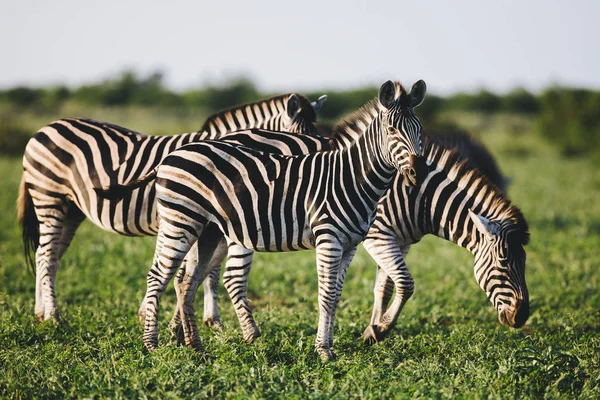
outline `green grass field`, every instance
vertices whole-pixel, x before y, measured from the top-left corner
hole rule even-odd
[[[154,247],[154,238],[125,238],[105,233],[86,221],[63,260],[57,278],[58,301],[66,325],[58,326],[33,320],[35,278],[26,270],[19,230],[15,222],[15,203],[22,167],[19,159],[1,159],[0,167],[0,398],[52,398],[56,397],[135,398],[225,397],[230,398],[289,398],[482,397],[505,398],[525,397],[600,398],[600,173],[585,159],[566,159],[534,135],[531,121],[509,116],[482,117],[461,115],[462,124],[480,137],[496,156],[503,172],[514,179],[508,194],[523,211],[531,228],[531,241],[527,248],[527,279],[533,312],[524,329],[515,330],[499,325],[496,313],[473,278],[473,257],[466,251],[432,236],[412,248],[407,262],[416,282],[416,293],[404,309],[397,325],[384,343],[370,347],[362,345],[362,333],[370,318],[375,266],[362,248],[350,266],[337,316],[335,347],[340,359],[323,364],[313,349],[317,323],[316,278],[313,252],[257,255],[250,279],[250,298],[263,336],[252,344],[243,343],[235,314],[223,288],[219,291],[224,329],[221,333],[201,328],[201,336],[209,356],[200,356],[187,348],[168,345],[167,325],[176,298],[172,286],[161,302],[160,348],[150,355],[144,350],[137,315]],[[201,320],[202,301],[200,292],[195,303]]]

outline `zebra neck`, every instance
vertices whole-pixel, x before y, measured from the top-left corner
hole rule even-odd
[[[382,195],[389,189],[397,171],[389,161],[387,146],[383,139],[380,129],[380,125],[376,119],[369,125],[364,134],[359,136],[357,140],[353,142],[351,146],[338,151],[341,156],[341,169],[344,185],[347,189],[356,186],[362,197],[366,196],[371,201],[378,202]]]
[[[457,184],[459,177],[455,180],[450,179],[441,168],[436,168],[429,173],[416,195],[406,194],[412,201],[407,209],[415,211],[410,213],[410,219],[415,232],[413,236],[417,241],[426,234],[432,234],[452,242],[466,249],[475,255],[480,237],[479,233],[469,215],[469,208],[473,207],[475,203],[480,202],[478,194],[474,189],[484,189],[468,186],[464,188]],[[402,188],[405,192],[410,189]],[[403,184],[399,180],[398,185]]]
[[[358,141],[366,132],[369,127],[377,120],[379,119],[382,111],[380,106],[377,100],[372,100],[340,122],[333,126],[332,131],[332,140],[338,149],[348,148]]]
[[[283,119],[286,112],[286,104],[291,95],[287,94],[281,96],[246,104],[219,112],[210,116],[199,131],[194,132],[202,136],[199,140],[210,140],[217,139],[226,134],[237,131],[258,128],[279,131],[285,130],[283,126]]]

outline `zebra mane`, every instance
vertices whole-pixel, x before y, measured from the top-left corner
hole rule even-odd
[[[494,195],[492,203],[488,208],[493,211],[496,220],[509,221],[512,228],[509,240],[517,242],[523,245],[527,244],[529,240],[529,232],[528,225],[521,210],[512,204],[503,191],[486,175],[468,165],[468,159],[463,158],[456,150],[443,148],[430,140],[424,140],[423,157],[425,157],[428,167],[440,169],[446,174],[448,179],[454,182],[461,188],[465,188],[470,185],[486,186]]]
[[[384,109],[379,102],[377,98],[376,98],[369,101],[358,109],[345,117],[339,122],[333,126],[331,136],[334,138],[340,138],[352,141],[354,141],[365,132],[367,128],[370,124]],[[396,102],[398,107],[404,106],[403,99],[406,98],[407,92],[401,83],[395,81],[394,84],[396,88]]]
[[[305,119],[312,122],[316,121],[317,117],[309,99],[302,95],[297,93],[288,93],[268,98],[236,106],[221,110],[209,116],[199,131],[200,132],[206,131],[210,129],[210,122],[218,119],[233,111],[242,107],[247,108],[251,108],[256,105],[271,103],[276,104],[280,111],[285,109],[289,98],[295,94],[301,103],[299,109]]]

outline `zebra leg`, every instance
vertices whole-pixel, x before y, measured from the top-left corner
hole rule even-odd
[[[344,257],[344,253],[337,239],[328,235],[322,235],[317,238],[316,247],[316,261],[318,277],[318,286],[319,321],[316,338],[315,348],[323,361],[332,360],[336,358],[332,345],[333,331],[336,302],[338,296],[337,289],[339,285],[338,280],[343,286],[343,277],[345,273],[340,274],[340,265]]]
[[[196,242],[186,257],[176,276],[174,284],[177,298],[177,302],[174,309],[173,316],[168,326],[171,334],[171,338],[170,340],[171,344],[181,344],[185,343],[184,334],[182,324],[182,316],[180,312],[180,299],[183,299],[183,295],[182,288],[185,277],[185,266],[188,260],[189,254],[195,250]],[[139,312],[140,315],[143,307],[143,312],[145,313],[145,306],[146,297],[145,297]]]
[[[345,253],[341,261],[340,266],[338,273],[336,288],[336,298],[334,306],[334,310],[329,329],[330,333],[329,342],[329,347],[332,348],[333,346],[333,335],[334,327],[335,315],[341,296],[346,273],[349,266],[357,250],[356,247]]]
[[[187,260],[187,267],[181,276],[181,280],[176,286],[178,298],[177,314],[182,318],[183,326],[183,336],[185,343],[188,347],[194,347],[197,342],[199,343],[199,338],[194,309],[194,298],[200,282],[202,282],[210,271],[207,267],[212,267],[215,263],[215,257],[218,261],[217,266],[226,254],[225,240],[223,235],[215,224],[210,224],[204,230],[203,236],[201,236],[196,244],[197,248],[190,251],[196,254],[195,260],[191,257]]]
[[[377,309],[377,304],[384,304],[384,300],[377,297],[385,297],[386,288],[388,280],[393,281],[396,290],[396,294],[392,303],[388,310],[377,320],[371,320],[371,326],[366,329],[362,339],[366,342],[369,343],[382,341],[387,333],[395,323],[405,303],[412,295],[414,291],[414,280],[409,272],[405,262],[403,249],[399,245],[394,237],[388,236],[375,239],[368,239],[363,242],[365,248],[387,276],[384,281],[383,274],[375,287],[385,285],[383,290],[375,291],[375,304]],[[404,250],[408,252],[409,246],[405,246]],[[378,311],[374,310],[374,317]]]
[[[251,342],[262,335],[256,324],[247,298],[248,278],[252,263],[253,251],[247,249],[228,240],[228,244],[226,268],[223,278],[223,283],[230,297],[239,320],[240,325],[244,341]]]
[[[38,249],[36,251],[36,295],[35,314],[37,319],[41,321],[53,320],[56,324],[59,322],[59,317],[55,289],[55,279],[59,264],[59,257],[61,244],[61,239],[65,223],[66,215],[63,207],[45,207],[36,209],[39,224],[40,236]]]
[[[393,282],[383,270],[379,266],[377,267],[376,282],[374,288],[374,302],[372,315],[370,323],[363,335],[363,342],[369,344],[373,344],[377,342],[377,333],[374,328],[378,323],[386,309],[392,296],[394,287]]]
[[[186,294],[189,293],[195,294],[197,290],[197,284],[194,282],[199,282],[200,277],[203,273],[198,266],[199,254],[198,242],[196,242],[186,256],[183,265],[179,270],[175,282],[175,286],[178,302],[176,305],[173,316],[169,324],[169,328],[171,332],[171,342],[179,344],[185,343],[185,338],[182,323],[183,314],[179,311],[186,307],[193,307],[193,295],[191,304],[185,304]],[[217,268],[217,276],[213,283],[215,285],[213,293],[205,293],[205,299],[213,300],[212,295],[214,293],[215,303],[208,307],[213,307],[216,312],[213,317],[213,325],[210,325],[205,321],[207,325],[217,329],[221,329],[221,324],[216,306],[216,285],[218,284],[219,268],[220,264],[227,254],[227,248],[225,240],[221,240],[208,265],[209,275],[204,281],[205,291],[206,291],[206,283],[213,274],[213,269],[216,264]],[[207,314],[207,307],[205,303],[205,319]]]
[[[60,240],[60,245],[58,258],[61,259],[66,251],[69,247],[71,243],[78,228],[85,219],[85,215],[72,203],[69,207],[64,223],[63,229]]]
[[[158,319],[159,301],[162,294],[175,273],[180,266],[185,256],[199,236],[191,234],[192,230],[181,227],[181,222],[176,225],[172,224],[164,217],[160,223],[156,249],[153,264],[147,276],[146,312],[144,332],[143,338],[144,344],[149,351],[154,350],[158,344]],[[193,343],[194,347],[199,351],[203,350],[199,340],[197,343]],[[196,230],[200,232],[201,228]]]
[[[213,329],[220,330],[222,329],[222,325],[218,309],[218,301],[217,297],[220,272],[221,259],[217,263],[210,266],[211,271],[204,281],[203,283],[204,289],[204,315],[203,319],[205,325]]]

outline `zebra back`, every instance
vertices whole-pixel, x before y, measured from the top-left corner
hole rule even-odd
[[[458,130],[448,132],[427,132],[423,133],[424,141],[430,141],[446,149],[452,149],[456,150],[459,156],[467,160],[468,167],[472,168],[476,168],[486,176],[506,194],[510,180],[502,174],[496,161],[487,148],[475,138],[465,132]]]
[[[260,128],[269,130],[316,135],[320,134],[315,124],[318,115],[328,96],[324,95],[315,102],[311,102],[304,96],[294,93],[286,94],[220,111],[210,116],[199,131],[205,133],[204,139],[215,139],[227,133],[249,129]]]

